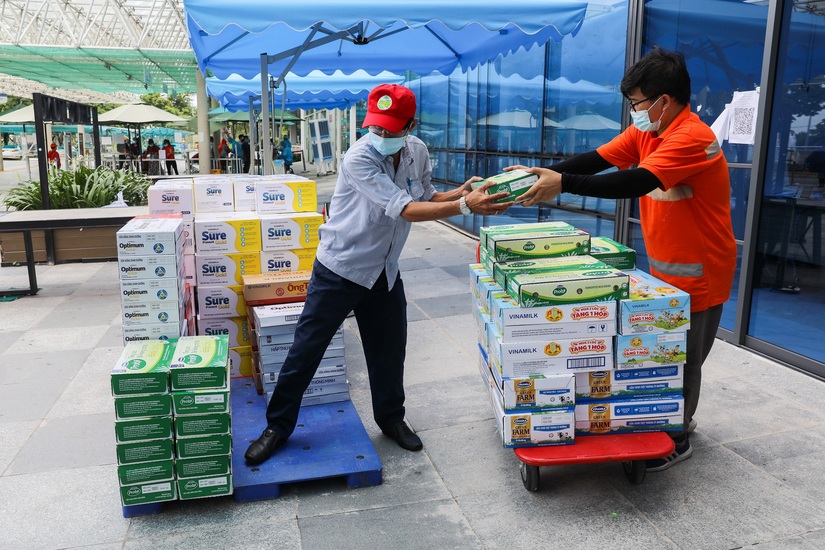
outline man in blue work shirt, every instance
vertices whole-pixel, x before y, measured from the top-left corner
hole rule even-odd
[[[245,454],[247,462],[256,464],[267,460],[276,448],[284,444],[295,428],[303,394],[315,373],[329,343],[349,313],[354,312],[362,342],[369,376],[374,418],[383,433],[407,450],[416,451],[423,449],[422,441],[405,422],[403,375],[407,334],[406,301],[398,260],[409,233],[411,222],[436,220],[463,214],[489,215],[501,212],[514,203],[494,203],[508,193],[486,194],[490,182],[473,191],[470,183],[482,180],[476,176],[450,192],[437,192],[431,183],[431,167],[425,143],[410,133],[415,126],[416,100],[411,90],[395,84],[377,86],[370,93],[363,127],[370,130],[350,148],[343,159],[331,203],[330,219],[319,228],[320,241],[304,308],[296,327],[294,340],[280,374],[266,412],[267,427],[259,438],[250,445]]]

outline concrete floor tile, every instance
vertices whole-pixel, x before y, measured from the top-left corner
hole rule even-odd
[[[47,415],[50,419],[78,415],[87,415],[101,413],[107,413],[114,419],[114,403],[111,393],[110,374],[119,357],[123,350],[122,346],[116,347],[99,347],[93,350]]]
[[[39,421],[47,416],[49,411],[65,389],[66,380],[45,378],[41,380],[11,384],[0,384],[0,423],[23,421]],[[3,355],[4,362],[9,355]]]
[[[183,548],[202,549],[215,549],[219,548],[251,550],[270,550],[274,548],[302,548],[302,537],[297,525],[297,520],[289,519],[277,523],[253,526],[245,525],[222,525],[210,530],[200,530],[183,534],[171,533],[160,538],[128,539],[123,546],[123,550],[151,550]]]
[[[100,325],[109,325],[112,317],[120,315],[121,311],[120,303],[116,296],[86,296],[82,297],[72,296],[54,308],[50,313],[34,326],[35,329],[43,329],[67,327],[76,327]]]
[[[109,328],[108,323],[103,325],[76,327],[71,326],[59,328],[41,329],[31,329],[23,336],[17,339],[13,345],[5,352],[6,355],[36,352],[70,350],[89,350],[95,347]]]
[[[26,296],[11,302],[2,303],[2,309],[3,313],[0,317],[0,332],[22,330],[27,331],[49,315],[54,308],[65,300],[65,296],[52,297],[30,296]]]
[[[90,354],[89,350],[72,350],[70,351],[55,351],[24,353],[18,354],[8,353],[0,355],[1,362],[0,367],[0,384],[11,384],[31,382],[38,382],[46,378],[68,381],[78,372]]]
[[[4,475],[6,468],[25,444],[37,428],[39,421],[28,421],[24,422],[0,422],[0,441],[2,441],[2,445],[0,445],[0,476]]]
[[[419,430],[429,430],[473,423],[492,419],[492,409],[489,398],[480,375],[473,374],[455,377],[451,380],[422,383],[406,386],[406,417]]]
[[[431,318],[435,319],[449,317],[453,317],[465,314],[471,311],[473,306],[469,294],[465,293],[455,293],[457,294],[435,297],[417,298],[414,303]]]
[[[9,348],[18,338],[25,334],[25,330],[2,329],[4,330],[0,330],[0,350],[5,350]],[[423,319],[423,313],[422,316]]]

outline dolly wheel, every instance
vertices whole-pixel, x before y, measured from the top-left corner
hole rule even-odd
[[[520,465],[520,471],[524,487],[531,492],[536,492],[538,489],[540,476],[539,471],[539,467],[527,464],[522,462]]]
[[[622,463],[625,474],[628,480],[635,485],[641,484],[645,478],[646,472],[646,460],[637,460],[635,461],[626,461]]]

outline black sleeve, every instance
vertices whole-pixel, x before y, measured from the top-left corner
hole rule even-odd
[[[661,181],[651,172],[643,168],[623,170],[597,175],[581,175],[564,172],[562,176],[562,192],[593,197],[615,199],[635,198],[643,196],[657,188],[662,187]],[[550,167],[555,170],[557,165]]]
[[[557,172],[573,174],[582,174],[589,175],[596,174],[613,166],[595,151],[592,151],[576,155],[558,163],[547,167]]]

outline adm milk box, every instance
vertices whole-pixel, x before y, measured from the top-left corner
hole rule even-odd
[[[212,253],[216,252],[225,253],[256,252],[261,251],[261,231],[260,220],[254,212],[223,212],[219,213],[198,213],[195,218],[194,231],[196,253]]]

